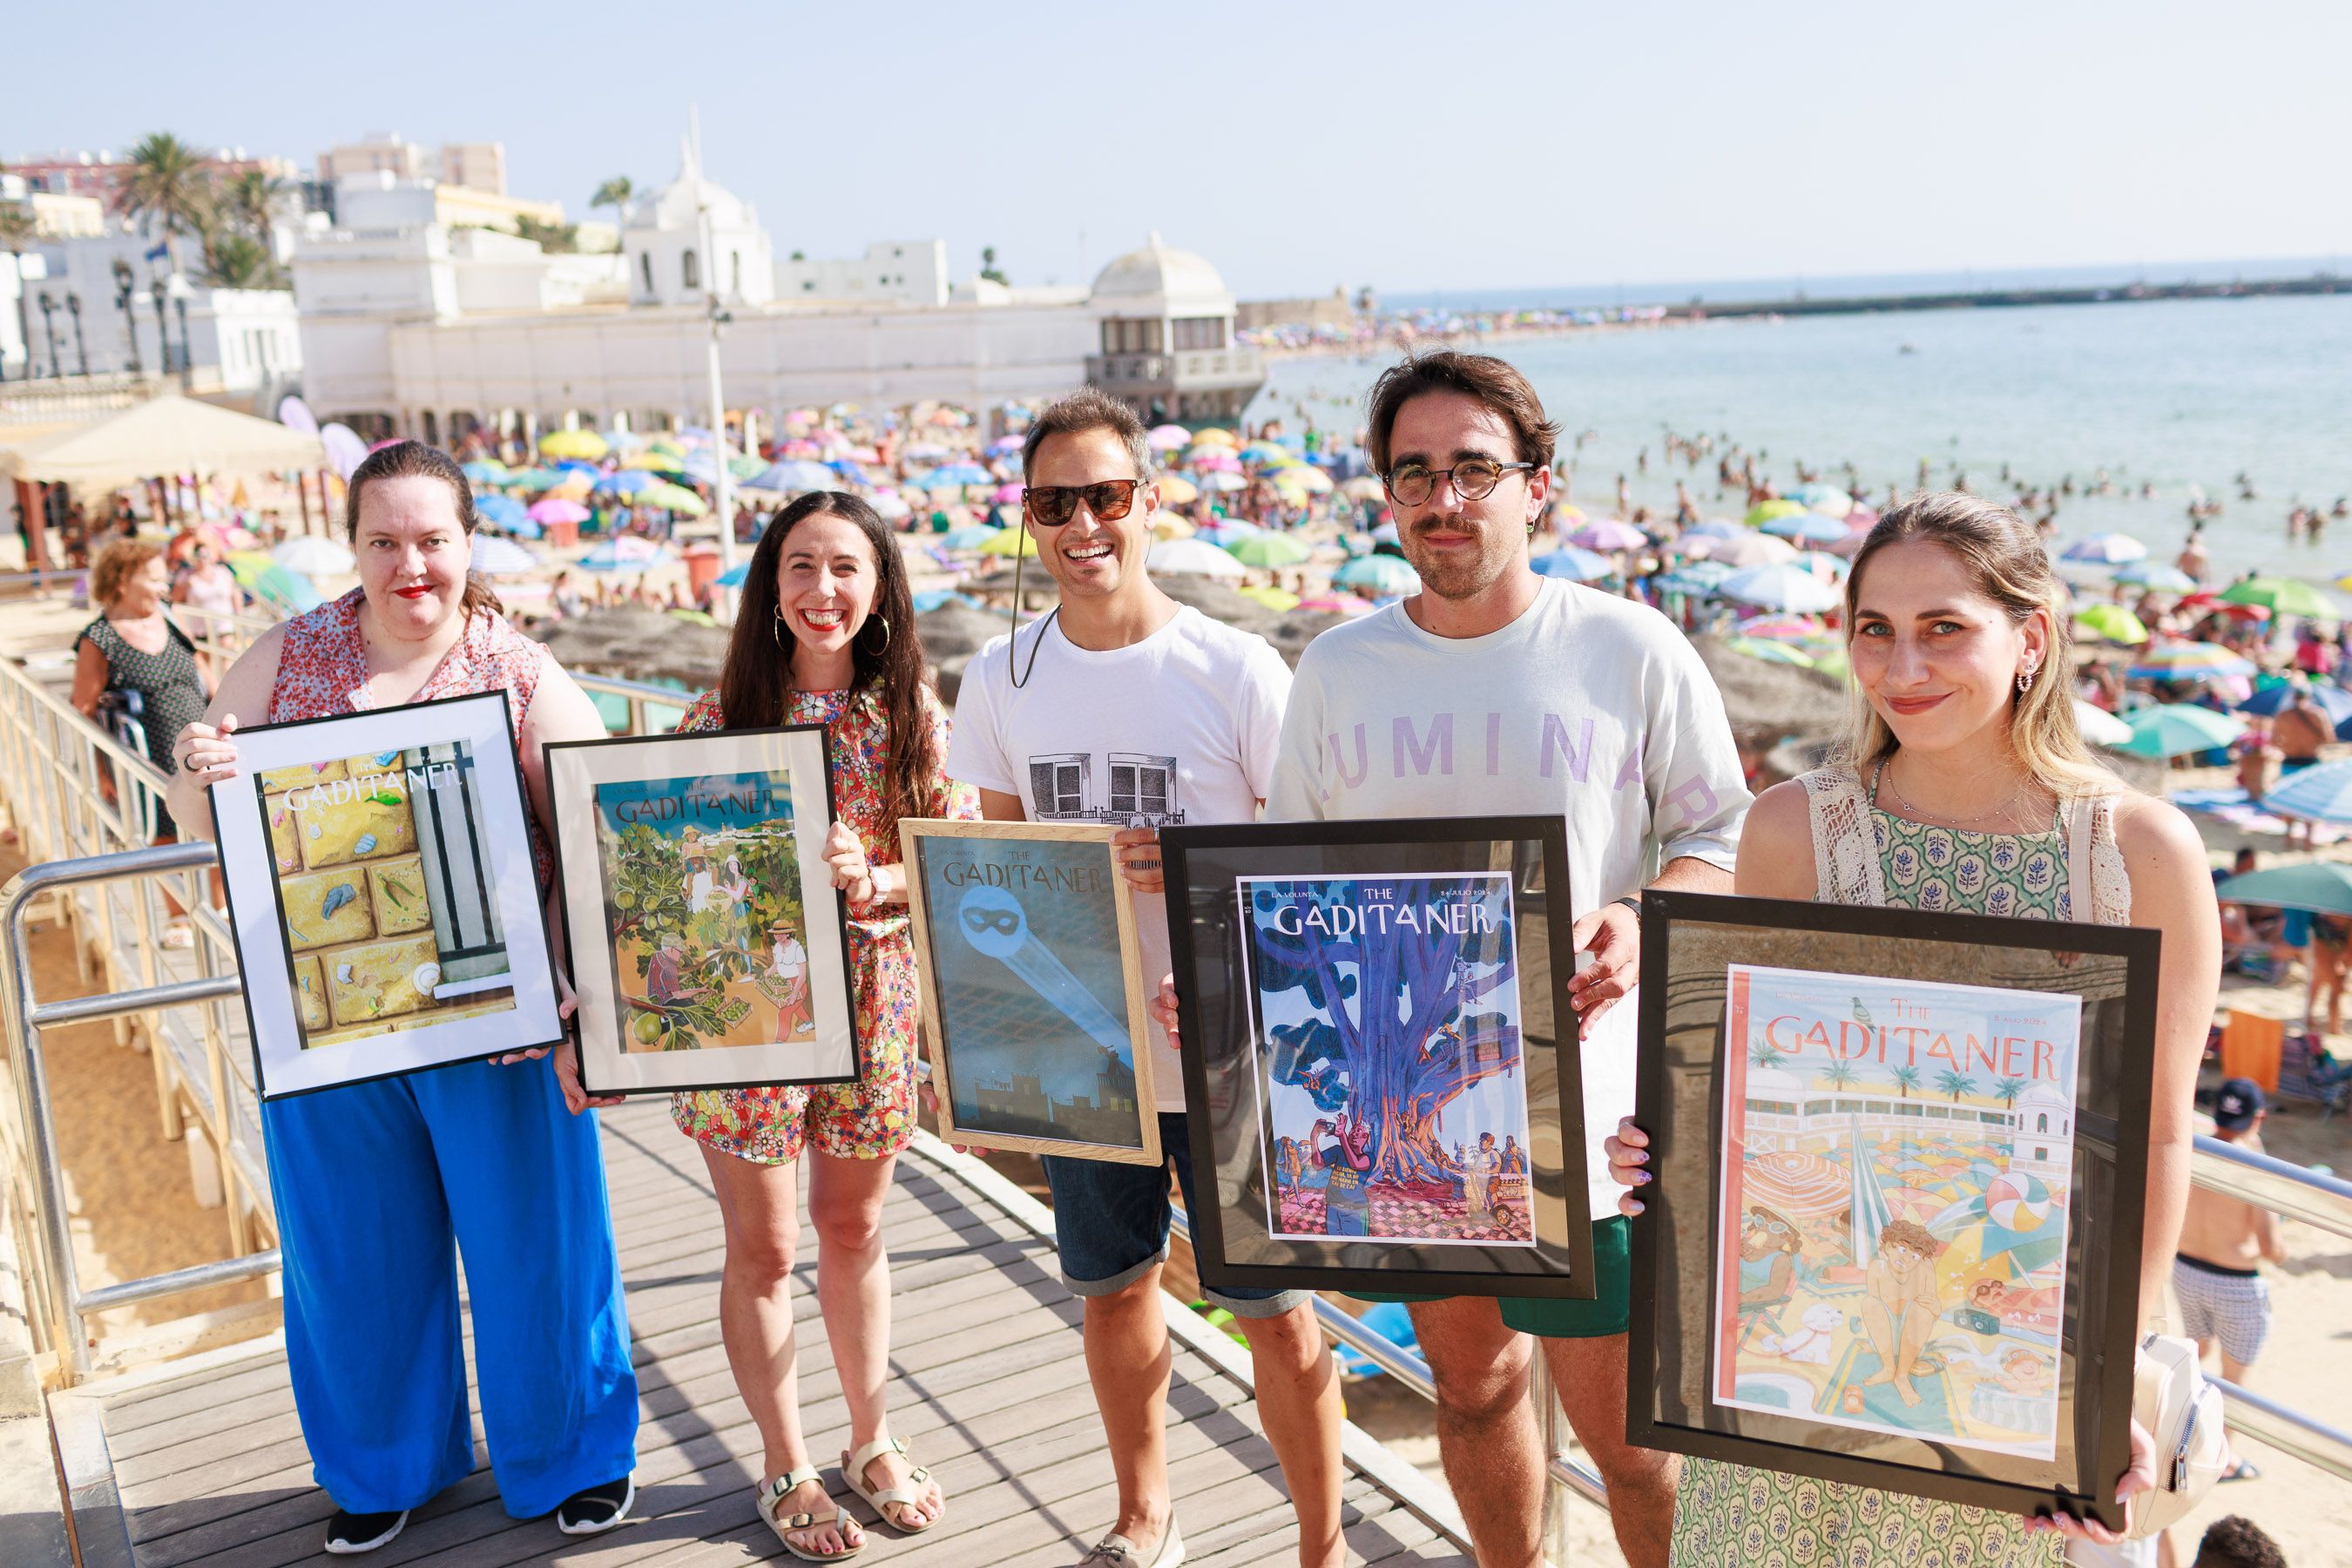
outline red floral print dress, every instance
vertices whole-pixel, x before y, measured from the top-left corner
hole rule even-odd
[[[806,1146],[835,1157],[877,1159],[896,1154],[910,1142],[917,1122],[916,1076],[919,983],[906,913],[852,916],[847,926],[851,976],[862,1068],[855,1083],[692,1091],[673,1096],[673,1117],[683,1132],[707,1146],[757,1163],[793,1163]],[[877,693],[793,691],[786,723],[825,725],[835,814],[857,834],[871,864],[896,865],[900,859],[896,833],[886,831],[885,776],[890,732]],[[977,791],[942,777],[934,780],[921,815],[967,820],[980,817]],[[716,691],[697,698],[677,727],[681,732],[726,727]],[[948,714],[937,696],[926,689],[924,719],[931,725],[940,758],[948,752]]]

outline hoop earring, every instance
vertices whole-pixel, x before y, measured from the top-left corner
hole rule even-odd
[[[885,616],[877,614],[871,617],[871,624],[878,624],[882,630],[882,640],[879,647],[866,649],[871,657],[879,657],[887,651],[889,645],[891,631],[889,624]],[[862,644],[864,635],[862,630],[859,637]]]
[[[2033,669],[2029,668],[2021,670],[2017,678],[2017,692],[2021,696],[2030,691],[2035,679],[2036,673]]]
[[[780,607],[772,616],[772,638],[778,648],[782,648],[785,643],[782,634],[784,620]]]

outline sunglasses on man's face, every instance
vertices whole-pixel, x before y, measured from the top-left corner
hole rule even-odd
[[[1078,487],[1032,487],[1024,493],[1023,501],[1032,523],[1058,528],[1071,522],[1082,499],[1089,513],[1100,521],[1110,522],[1125,519],[1132,509],[1135,494],[1145,481],[1139,479],[1103,480]]]

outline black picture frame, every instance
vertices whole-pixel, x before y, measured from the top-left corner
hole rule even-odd
[[[2150,929],[1654,890],[1643,894],[1636,1124],[1650,1137],[1654,1180],[1638,1188],[1645,1211],[1633,1221],[1627,1439],[1637,1446],[2031,1516],[2071,1515],[2124,1528],[2112,1487],[2127,1467],[2161,933]],[[1723,1205],[1731,972],[1733,965],[2077,997],[2081,1006],[2056,1330],[2048,1339],[2053,1395],[2049,1458],[1857,1427],[1845,1416],[1864,1381],[1848,1385],[1834,1421],[1717,1403]],[[1936,1358],[2033,1339],[2024,1322],[1977,1310],[1974,1294],[1962,1294],[1944,1316],[1957,1330]],[[1788,1125],[1803,1128],[1824,1104],[1836,1115],[1873,1090],[1820,1079]],[[1843,1163],[1850,1177],[1874,1162],[1859,1156],[1860,1139]],[[2014,1174],[2013,1160],[1982,1181]],[[1863,1212],[1857,1200],[1832,1226]],[[2021,1113],[2013,1134],[2030,1139]]]
[[[821,847],[837,812],[825,725],[802,724],[594,738],[548,743],[542,750],[551,801],[549,834],[555,862],[559,910],[578,1004],[572,1025],[583,1090],[594,1097],[845,1084],[859,1080],[866,1066],[866,1043],[857,1029],[846,899],[825,877],[824,900],[810,897],[810,882],[821,867]],[[719,767],[732,766],[777,742],[821,777],[824,814],[800,854],[804,913],[824,912],[831,932],[809,931],[810,944],[837,958],[839,984],[820,999],[816,973],[810,974],[809,1000],[823,1032],[828,1012],[847,1043],[847,1069],[836,1072],[774,1070],[750,1076],[668,1073],[658,1082],[641,1081],[618,1071],[631,1055],[619,1046],[620,1008],[609,974],[609,933],[602,919],[613,896],[594,825],[593,785],[694,773],[693,758],[708,752]],[[619,757],[649,750],[677,758],[656,768],[613,772]],[[593,980],[582,963],[582,937],[593,937],[607,960]],[[763,1047],[728,1047],[727,1056],[739,1059]],[[702,1054],[664,1051],[663,1061]],[[583,908],[592,887],[596,894],[594,910]]]
[[[256,1097],[266,1103],[556,1045],[563,1037],[541,900],[529,850],[531,811],[522,782],[512,711],[503,690],[494,690],[253,726],[238,731],[239,770],[208,789],[229,928],[244,984],[239,992],[254,1059]],[[403,1014],[403,1026],[362,1037],[358,1026],[316,1028],[300,1021],[301,966],[335,949],[294,952],[281,865],[268,819],[268,775],[333,758],[415,746],[422,733],[425,747],[460,742],[478,749],[463,785],[483,822],[467,821],[469,880],[493,911],[512,976],[512,1004],[491,1016],[422,1028]],[[363,1068],[350,1060],[362,1046],[375,1060]],[[320,874],[306,858],[300,875]],[[369,879],[364,868],[354,874],[354,887]],[[520,893],[508,881],[527,882]]]
[[[1201,1211],[1190,1216],[1200,1277],[1213,1286],[1588,1300],[1597,1297],[1588,1199],[1579,1035],[1566,984],[1574,969],[1565,820],[1556,816],[1168,826],[1161,833],[1188,1121]],[[1525,1108],[1523,1169],[1508,1181],[1488,1181],[1485,1206],[1465,1206],[1463,1228],[1481,1212],[1526,1237],[1408,1237],[1304,1233],[1276,1196],[1274,1092],[1261,1067],[1279,1050],[1294,1050],[1286,1086],[1307,1089],[1297,1026],[1288,1026],[1289,1044],[1260,1037],[1266,994],[1250,971],[1250,952],[1266,955],[1264,935],[1245,943],[1243,898],[1249,879],[1276,883],[1357,879],[1383,885],[1409,879],[1454,884],[1454,909],[1508,909],[1513,997],[1499,992],[1500,966],[1488,961],[1480,993],[1504,1009],[1475,1016],[1449,1005],[1423,1042],[1444,1041],[1454,1020],[1464,1026],[1435,1051],[1517,1053],[1516,1066],[1473,1077],[1519,1080],[1503,1100]],[[1417,1202],[1443,1182],[1405,1188],[1391,1181],[1390,1216],[1402,1196]],[[1360,1212],[1369,1225],[1380,1179],[1361,1177]],[[1320,1127],[1289,1146],[1295,1159],[1326,1136]],[[1455,1164],[1454,1199],[1465,1201],[1467,1160]],[[1475,960],[1448,972],[1455,987],[1475,977]],[[1465,879],[1489,879],[1474,898],[1460,892]],[[1507,1215],[1512,1197],[1525,1202],[1524,1215]],[[1384,885],[1368,889],[1407,904]],[[1309,1189],[1294,1177],[1293,1198]]]

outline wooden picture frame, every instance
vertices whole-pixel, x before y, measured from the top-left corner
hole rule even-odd
[[[1131,889],[1118,868],[1109,825],[908,819],[899,826],[925,1030],[942,1138],[967,1146],[1155,1166],[1163,1161],[1152,1076],[1152,1040]]]
[[[835,814],[824,726],[800,725],[552,742],[544,749],[583,1088],[593,1096],[855,1082],[864,1064],[855,1018],[845,905],[822,853]]]
[[[1579,1034],[1565,984],[1574,967],[1564,818],[1511,816],[1172,826],[1161,830],[1188,1111],[1202,1211],[1191,1216],[1201,1278],[1209,1285],[1595,1300]],[[1367,931],[1385,944],[1371,964],[1393,984],[1380,1011],[1366,1011],[1360,998]]]
[[[1637,1124],[1650,1136],[1655,1179],[1639,1189],[1646,1211],[1633,1221],[1628,1439],[1640,1446],[2028,1515],[2072,1514],[2123,1528],[2112,1489],[2127,1463],[2161,934],[2155,930],[1650,890],[1643,898]]]
[[[210,795],[261,1100],[279,1099],[556,1044],[562,1037],[510,708],[497,691],[239,730],[237,775],[212,784]]]

